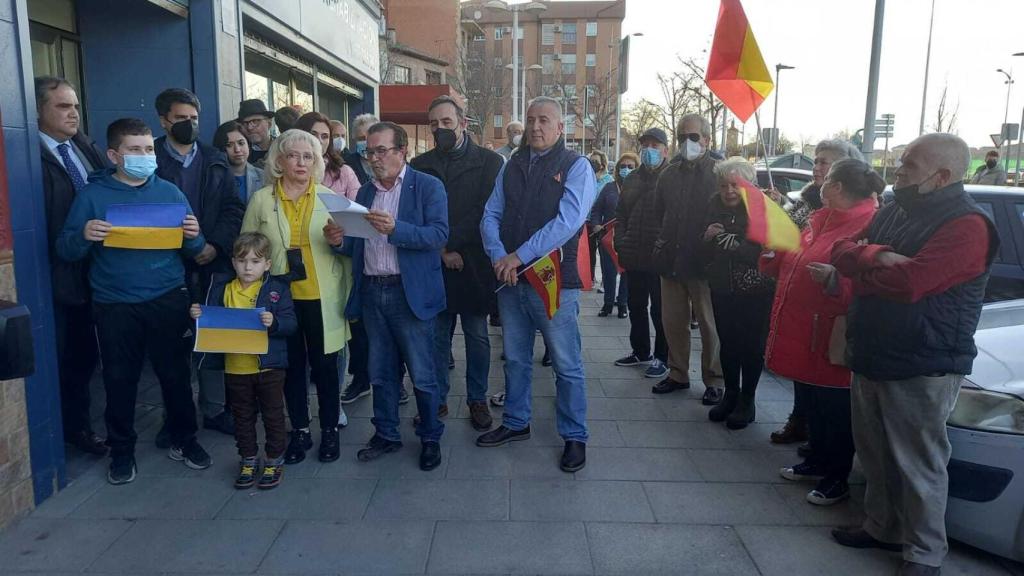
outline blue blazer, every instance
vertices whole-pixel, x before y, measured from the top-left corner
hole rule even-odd
[[[447,308],[440,251],[446,245],[449,233],[447,199],[443,183],[438,179],[407,166],[402,186],[395,228],[387,240],[396,247],[403,289],[409,306],[416,317],[422,320],[429,320]],[[361,317],[361,290],[364,280],[364,238],[346,237],[341,252],[352,257],[354,284],[345,309],[346,319],[357,319]],[[370,180],[359,189],[356,201],[367,208],[371,207],[377,192],[375,185]]]

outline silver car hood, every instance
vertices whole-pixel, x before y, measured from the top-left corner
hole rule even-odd
[[[986,390],[1008,394],[1024,399],[1024,299],[993,303],[985,306],[975,337],[978,355],[974,362],[972,374],[966,378],[975,385]]]

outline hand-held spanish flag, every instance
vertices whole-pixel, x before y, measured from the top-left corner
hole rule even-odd
[[[267,354],[269,346],[268,329],[261,323],[260,314],[266,310],[262,308],[233,308],[213,306],[201,306],[202,313],[196,322],[195,352],[254,354]]]
[[[758,188],[753,183],[735,176],[748,216],[747,238],[751,241],[759,244],[765,248],[780,251],[798,251],[800,247],[800,232],[796,225],[779,205],[771,200]]]
[[[557,248],[549,254],[539,258],[522,273],[537,292],[545,306],[548,319],[552,319],[560,306],[560,285],[561,281],[560,258]]]
[[[104,241],[104,246],[110,248],[143,249],[181,249],[183,241],[183,231],[182,224],[187,212],[185,204],[173,203],[160,204],[156,203],[142,203],[138,204],[113,204],[107,207],[105,220],[113,226]]]
[[[585,226],[579,235],[579,239],[577,249],[577,271],[581,281],[583,291],[590,291],[593,287],[593,279],[591,275],[590,258],[590,241]]]
[[[742,6],[739,0],[722,0],[705,81],[709,87],[737,117],[745,123],[772,91],[774,85]]]
[[[611,258],[617,271],[621,274],[624,272],[624,268],[620,265],[618,256],[614,246],[614,228],[617,223],[615,219],[606,224],[604,230],[602,230],[601,244],[604,248]]]

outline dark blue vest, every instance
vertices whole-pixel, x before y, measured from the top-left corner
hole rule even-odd
[[[564,141],[560,140],[548,153],[538,158],[531,168],[530,163],[530,148],[522,147],[511,156],[504,171],[503,184],[505,203],[499,235],[506,251],[511,254],[543,227],[558,215],[559,204],[565,192],[565,183],[570,169],[580,156],[575,152],[564,147]],[[579,231],[561,248],[561,288],[582,288],[576,263],[579,239]]]
[[[874,296],[855,297],[850,309],[847,335],[850,366],[853,371],[874,380],[900,380],[936,373],[970,374],[977,351],[974,342],[974,335],[980,316],[985,289],[989,274],[988,270],[980,276],[938,294],[928,296],[914,303],[905,303]],[[989,226],[989,250],[986,264],[990,266],[999,246],[999,238],[993,223],[965,192],[961,182],[925,195],[923,201],[912,208],[913,218],[896,201],[883,207],[868,226],[867,237],[871,244],[890,245],[898,254],[913,257],[943,224],[971,213],[981,215]]]

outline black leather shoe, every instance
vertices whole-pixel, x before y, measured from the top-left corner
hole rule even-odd
[[[478,437],[476,441],[477,446],[484,447],[496,447],[514,441],[526,440],[530,438],[530,427],[528,426],[519,431],[514,431],[502,425],[491,431]]]
[[[657,394],[666,394],[677,390],[681,390],[690,388],[690,382],[677,382],[668,377],[667,377],[652,387],[652,393]]]
[[[419,465],[421,470],[425,471],[429,471],[438,467],[442,461],[440,450],[440,446],[438,442],[427,441],[422,443]]]
[[[105,455],[108,449],[103,438],[90,431],[83,431],[68,438],[66,442],[83,452],[96,455]]]
[[[339,432],[337,428],[321,429],[321,443],[319,449],[318,457],[321,462],[332,462],[338,459],[339,455]]]
[[[842,529],[833,529],[830,533],[836,542],[843,546],[855,548],[878,548],[889,551],[902,551],[902,544],[884,542],[876,539],[864,530],[860,528],[850,530]]]
[[[584,467],[586,462],[585,443],[577,441],[570,440],[565,442],[565,446],[563,452],[560,463],[560,467],[563,471],[571,473],[580,470]]]
[[[617,317],[621,319],[627,318],[628,316],[627,306],[618,305],[618,312]]]
[[[399,441],[390,441],[376,434],[369,440],[366,447],[357,452],[357,459],[362,462],[368,462],[376,459],[386,454],[399,450],[404,445]]]
[[[307,450],[311,449],[313,444],[310,432],[301,430],[293,430],[290,434],[290,438],[288,446],[285,453],[285,460],[286,464],[295,464],[301,462],[305,459]]]
[[[606,317],[612,314],[612,306],[605,306],[599,311],[598,316],[601,317]]]

